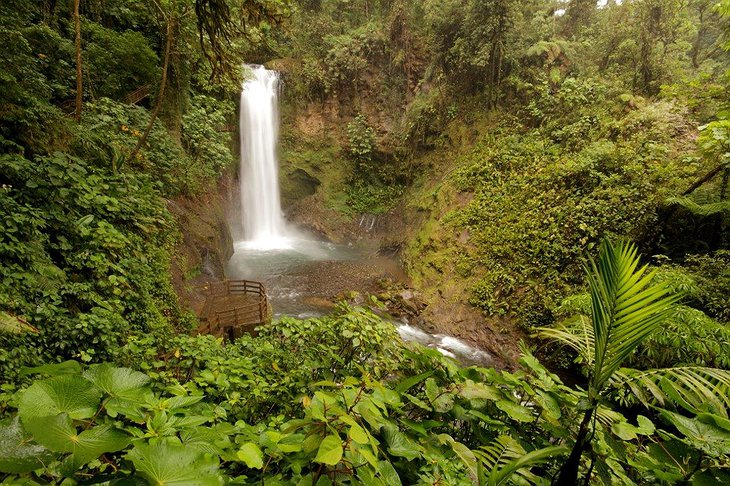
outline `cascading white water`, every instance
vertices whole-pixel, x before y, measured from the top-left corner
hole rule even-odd
[[[279,123],[278,114],[278,89],[279,81],[278,72],[267,70],[263,66],[250,67],[253,75],[242,84],[240,115],[241,161],[240,177],[242,209],[242,216],[245,244],[248,248],[264,250],[285,248],[288,246],[286,236],[286,225],[281,208],[278,175],[277,147]]]

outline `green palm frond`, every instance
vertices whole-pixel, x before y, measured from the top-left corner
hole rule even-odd
[[[558,341],[574,350],[579,354],[581,362],[590,368],[593,364],[595,343],[591,321],[587,316],[579,315],[565,321],[554,327],[540,327],[535,329],[535,336],[540,338]]]
[[[556,456],[566,453],[569,449],[558,446],[548,447],[528,452],[512,437],[504,435],[498,437],[488,445],[473,451],[481,467],[489,473],[480,479],[480,485],[496,486],[506,483],[514,473],[529,481],[534,483],[539,479],[529,471],[532,467],[545,462]]]
[[[606,240],[602,245],[597,261],[590,261],[591,271],[588,276],[592,307],[592,316],[594,339],[594,351],[593,370],[589,391],[596,396],[614,372],[618,370],[622,363],[670,314],[680,296],[670,294],[666,283],[652,284],[655,272],[647,272],[647,265],[638,269],[639,259],[635,245],[627,242],[612,243]]]
[[[559,341],[577,351],[586,365],[592,369],[590,388],[594,396],[598,394],[613,373],[617,371],[625,359],[670,315],[680,296],[671,294],[665,282],[651,284],[655,272],[647,272],[647,266],[638,268],[639,260],[635,246],[623,241],[615,245],[608,241],[604,241],[597,261],[591,261],[588,273],[592,311],[592,320],[580,315],[556,327],[542,327],[537,329],[538,336]]]
[[[695,366],[686,366],[661,369],[640,370],[621,368],[609,379],[609,385],[614,388],[628,389],[643,404],[647,406],[656,404],[663,406],[668,403],[672,403],[694,413],[704,410],[727,417],[730,409],[730,371],[721,369]],[[559,341],[578,352],[586,365],[592,367],[593,347],[593,331],[589,324],[589,319],[582,316],[569,320],[555,328],[539,328],[535,334],[539,337]]]
[[[627,387],[645,405],[673,403],[680,406],[693,413],[710,412],[727,418],[730,407],[730,371],[721,369],[692,366],[644,370],[622,369],[612,379],[612,385],[619,387]]]

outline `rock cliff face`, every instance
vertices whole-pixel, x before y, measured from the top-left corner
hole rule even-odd
[[[224,278],[224,267],[233,253],[233,242],[228,222],[228,211],[231,192],[236,185],[232,175],[225,175],[211,191],[194,198],[180,198],[168,201],[168,208],[177,221],[180,233],[176,246],[171,266],[174,287],[180,299],[181,307],[194,309],[202,299],[195,287],[205,282]]]

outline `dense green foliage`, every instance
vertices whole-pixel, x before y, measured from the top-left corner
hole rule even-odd
[[[160,80],[159,20],[138,2],[83,2],[82,65],[84,79],[83,110],[78,124],[65,114],[69,100],[75,93],[74,45],[71,39],[67,5],[55,2],[5,2],[0,10],[0,36],[7,47],[1,55],[0,138],[0,313],[22,324],[21,332],[0,333],[0,373],[7,384],[18,381],[20,367],[73,358],[86,362],[112,359],[133,335],[164,335],[193,328],[196,322],[189,310],[181,309],[170,279],[171,253],[180,233],[166,207],[166,198],[190,197],[210,189],[233,163],[229,134],[221,131],[234,111],[224,89],[191,79],[207,72],[194,36],[187,36],[190,55],[194,53],[200,65],[178,70],[173,77],[180,90],[168,97],[182,101],[174,111],[168,99],[164,123],[154,123],[141,151],[136,149],[153,114],[144,106],[155,93]],[[132,104],[127,97],[143,86],[146,96]]]
[[[21,316],[39,332],[16,335],[1,335],[0,361],[3,376],[9,380],[17,375],[19,366],[78,357],[85,361],[111,358],[130,332],[159,332],[174,325],[185,329],[187,321],[176,306],[176,298],[167,275],[171,234],[170,221],[149,177],[131,174],[117,175],[60,153],[30,161],[18,155],[0,155],[0,166],[4,181],[0,202],[2,209],[0,251],[3,263],[0,267],[0,296],[4,311]]]
[[[472,485],[573,483],[620,484],[721,484],[730,482],[730,252],[730,199],[730,0],[627,0],[598,8],[593,0],[305,0],[37,0],[7,0],[0,5],[0,361],[0,479],[7,484],[301,484],[439,484]],[[331,315],[304,321],[286,317],[232,342],[194,334],[196,318],[179,304],[170,269],[181,234],[169,209],[206,195],[233,168],[234,152],[228,127],[234,122],[241,61],[263,63],[281,71],[284,80],[283,189],[286,204],[331,227],[368,213],[401,220],[387,247],[402,247],[405,266],[433,308],[446,301],[478,309],[484,317],[477,325],[519,327],[550,341],[542,344],[571,384],[549,371],[523,344],[513,372],[461,366],[432,349],[402,343],[391,322],[367,309],[339,306]]]
[[[265,329],[260,337],[244,337],[228,347],[210,337],[177,337],[164,341],[136,340],[125,347],[123,361],[144,373],[106,364],[81,367],[75,361],[23,371],[27,374],[45,375],[10,401],[14,417],[3,422],[0,432],[5,447],[0,455],[0,470],[40,480],[94,474],[112,481],[132,476],[158,484],[257,484],[263,480],[268,484],[500,484],[520,478],[533,482],[555,470],[564,453],[586,392],[569,388],[526,353],[520,362],[525,370],[512,374],[485,368],[461,368],[435,351],[403,346],[388,323],[364,310],[342,308],[336,316],[306,321],[287,319]],[[702,411],[695,419],[666,410],[655,422],[643,414],[632,420],[601,406],[596,427],[596,472],[604,482],[667,481],[695,478],[710,481],[728,479],[719,467],[726,459],[730,431],[723,417]],[[702,430],[702,443],[696,437],[695,430]]]

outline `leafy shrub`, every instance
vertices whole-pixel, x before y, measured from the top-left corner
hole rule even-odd
[[[719,250],[711,254],[703,255],[690,255],[685,258],[684,265],[699,286],[699,291],[694,295],[696,306],[718,320],[726,323],[730,322],[730,302],[727,297],[730,293],[730,250]]]
[[[419,93],[409,105],[404,118],[402,131],[403,142],[411,151],[415,152],[420,149],[434,146],[434,138],[440,135],[447,121],[453,119],[453,112],[451,114],[441,106],[443,96],[439,93],[442,88],[433,89],[427,93]]]
[[[231,103],[221,102],[209,96],[198,95],[192,97],[190,109],[184,114],[182,119],[183,133],[183,145],[187,154],[192,158],[194,163],[206,168],[210,173],[207,178],[211,180],[220,176],[224,170],[231,167],[234,162],[234,158],[230,149],[230,134],[220,131],[221,127],[225,126],[235,110]]]
[[[456,168],[439,189],[437,220],[443,227],[436,244],[424,238],[412,242],[411,253],[418,256],[414,264],[427,275],[432,271],[425,264],[432,261],[434,271],[456,267],[470,293],[469,301],[489,314],[515,316],[525,326],[547,324],[552,318],[551,313],[563,298],[573,293],[583,280],[583,256],[595,251],[597,240],[608,235],[620,235],[638,241],[652,241],[658,236],[658,210],[663,203],[662,197],[687,183],[696,167],[687,167],[681,159],[671,156],[686,135],[683,126],[673,131],[666,128],[678,115],[668,104],[652,105],[612,119],[605,116],[606,106],[578,108],[587,99],[601,100],[601,86],[578,84],[565,92],[563,103],[576,109],[569,113],[562,104],[550,109],[549,101],[540,109],[545,115],[545,127],[532,129],[508,120],[483,135],[467,150],[443,151],[442,157],[454,157]],[[594,115],[590,133],[572,132],[580,142],[566,142],[563,123],[577,121]],[[633,125],[642,123],[652,142],[634,134]],[[614,133],[613,137],[592,141],[597,134]]]
[[[730,327],[710,317],[702,311],[704,298],[708,294],[698,283],[695,276],[688,272],[686,268],[675,266],[663,266],[658,268],[654,281],[666,285],[672,294],[682,294],[685,305],[678,306],[668,319],[664,321],[659,331],[652,334],[627,361],[628,365],[641,369],[693,365],[725,369],[730,369]],[[557,321],[566,321],[580,315],[588,318],[590,314],[590,300],[588,294],[576,294],[563,300],[553,313]]]
[[[271,325],[260,328],[258,337],[244,336],[228,347],[210,336],[162,338],[138,336],[132,339],[122,351],[121,361],[130,366],[138,367],[162,383],[172,386],[182,385],[193,394],[203,393],[207,396],[223,402],[228,414],[247,421],[262,420],[267,414],[288,413],[298,408],[297,402],[301,395],[307,392],[307,383],[323,380],[341,380],[348,375],[357,375],[364,366],[376,377],[383,377],[396,370],[400,362],[399,340],[393,327],[365,309],[341,307],[336,314],[317,319],[303,320],[285,318]]]
[[[538,318],[566,287],[581,282],[581,255],[593,248],[600,237],[607,234],[632,234],[640,237],[650,228],[655,217],[650,210],[658,203],[652,202],[657,186],[646,185],[644,177],[646,170],[642,161],[628,162],[628,147],[605,145],[592,146],[566,160],[548,143],[533,142],[527,143],[516,137],[503,139],[496,147],[479,147],[474,153],[475,164],[456,173],[457,185],[477,187],[473,200],[461,211],[452,213],[446,221],[458,228],[469,229],[472,243],[480,250],[472,256],[475,265],[482,265],[487,271],[475,288],[472,302],[492,312],[497,301],[504,312],[517,312],[530,319]],[[653,161],[653,177],[660,179],[665,168]]]
[[[3,153],[12,152],[21,152],[27,148],[33,153],[46,153],[53,144],[64,135],[67,121],[63,118],[61,110],[49,103],[57,86],[46,78],[43,73],[45,56],[54,56],[49,52],[38,52],[34,54],[33,46],[21,31],[0,27],[0,42],[4,47],[0,53],[0,65],[4,66],[0,74],[0,108],[2,112],[2,124],[0,124],[0,149]],[[59,47],[59,51],[63,53],[63,47]],[[33,36],[34,32],[29,32],[29,36]]]
[[[347,203],[349,208],[356,214],[361,214],[365,213],[377,215],[386,213],[393,208],[397,201],[398,197],[403,191],[403,187],[395,185],[385,185],[378,183],[365,184],[360,181],[351,182],[347,187]]]
[[[329,76],[323,63],[317,59],[305,58],[298,67],[296,75],[296,80],[300,83],[301,87],[304,92],[306,97],[311,101],[316,100],[324,100],[327,94],[331,89],[331,85],[332,81]]]
[[[73,61],[75,54],[73,42],[43,23],[24,28],[22,34],[37,57],[31,65],[35,65],[44,78],[50,90],[50,100],[56,102],[66,101],[75,97],[75,65]]]
[[[373,165],[376,148],[375,132],[368,122],[364,115],[358,114],[355,119],[347,124],[348,148],[349,154],[356,164],[356,168],[366,174],[373,172]]]
[[[82,119],[83,130],[75,142],[75,149],[81,156],[92,160],[112,171],[141,172],[148,174],[160,183],[159,187],[166,196],[174,196],[195,194],[212,182],[231,159],[230,152],[224,148],[223,134],[217,132],[221,125],[205,126],[202,121],[209,113],[214,120],[222,120],[226,111],[219,112],[210,99],[194,106],[190,114],[183,121],[191,140],[185,142],[192,153],[188,155],[181,145],[174,141],[164,126],[159,121],[155,124],[145,146],[137,154],[134,160],[128,160],[148,122],[149,113],[141,107],[127,105],[104,98],[86,106]]]
[[[140,87],[155,83],[159,76],[159,60],[149,41],[143,34],[129,30],[121,32],[106,28],[96,23],[90,22],[84,22],[82,31],[82,35],[85,40],[85,47],[84,51],[86,79],[88,83],[87,89],[94,94],[96,98],[108,97],[117,100],[122,100],[126,95]]]
[[[383,53],[385,39],[378,26],[372,23],[368,23],[348,34],[329,36],[324,39],[328,49],[324,61],[332,89],[337,92],[351,93],[356,90],[363,79],[366,69],[370,64],[370,60],[376,59]]]
[[[520,360],[523,370],[513,374],[480,367],[462,368],[432,349],[402,346],[392,326],[364,310],[343,308],[337,315],[309,321],[287,320],[226,347],[210,336],[178,337],[153,351],[145,340],[130,341],[125,355],[148,373],[106,364],[83,367],[72,361],[25,370],[27,374],[46,375],[16,395],[12,408],[18,411],[0,423],[0,471],[10,475],[7,479],[59,482],[64,478],[194,484],[322,483],[395,485],[444,483],[458,485],[487,484],[487,477],[538,482],[540,477],[552,477],[566,452],[585,392],[571,390],[528,353]],[[696,419],[664,411],[661,418],[680,430],[669,435],[649,418],[639,415],[636,426],[617,412],[602,405],[596,425],[596,460],[604,464],[595,474],[604,482],[630,482],[659,477],[674,479],[706,474],[717,475],[727,462],[727,453],[720,448],[726,432],[721,418],[707,414]],[[696,458],[700,446],[705,453],[695,471],[684,471],[681,458]],[[691,425],[700,427],[713,437],[701,444]],[[660,444],[667,455],[661,462],[651,460]]]
[[[687,365],[696,365],[717,368],[730,369],[730,330],[727,325],[715,321],[699,310],[685,306],[680,306],[667,322],[663,325],[661,331],[653,335],[645,342],[637,355],[632,357],[630,361],[631,366],[642,368],[654,368]]]
[[[128,174],[116,175],[76,158],[58,153],[48,157],[39,157],[32,161],[19,156],[0,156],[0,180],[4,186],[0,193],[0,263],[0,309],[22,317],[40,332],[0,337],[0,365],[4,377],[10,381],[16,379],[20,366],[76,357],[85,360],[109,360],[132,332],[158,333],[170,331],[173,326],[188,327],[187,319],[177,307],[177,299],[168,278],[169,250],[172,240],[168,215],[155,187],[148,177]]]

